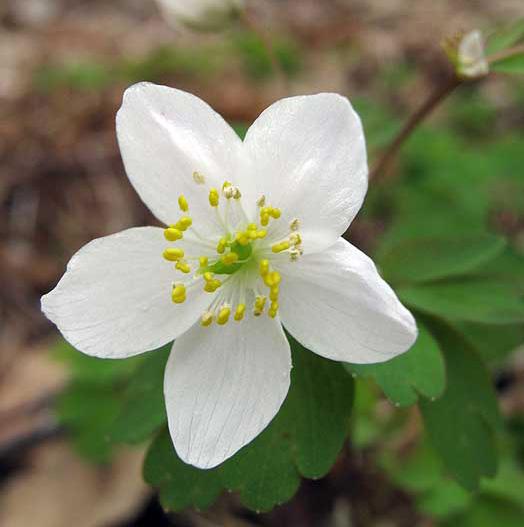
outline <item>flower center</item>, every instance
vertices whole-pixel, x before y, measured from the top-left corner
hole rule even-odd
[[[195,228],[192,217],[188,215],[189,205],[183,194],[178,197],[178,205],[183,215],[177,221],[164,230],[165,239],[170,242],[179,242],[179,246],[167,247],[163,253],[163,257],[174,264],[175,271],[187,274],[194,272],[193,278],[188,282],[175,281],[172,285],[171,298],[175,304],[185,303],[187,288],[200,286],[208,293],[217,293],[208,311],[202,314],[201,323],[205,328],[215,322],[220,325],[227,324],[232,313],[235,321],[240,321],[245,317],[246,305],[252,305],[253,314],[260,317],[268,305],[267,314],[273,318],[277,316],[279,291],[281,276],[277,269],[283,257],[296,262],[302,253],[302,240],[298,231],[300,226],[298,218],[291,221],[287,237],[275,237],[278,231],[271,225],[282,217],[280,209],[268,206],[264,195],[257,200],[258,222],[250,221],[242,206],[240,189],[226,180],[220,189],[208,188],[208,200],[210,208],[215,210],[217,221],[223,232],[220,236],[206,236]],[[182,247],[184,240],[193,242],[195,247],[202,246],[202,254],[188,255]],[[193,178],[196,184],[205,185],[205,177],[195,171]]]

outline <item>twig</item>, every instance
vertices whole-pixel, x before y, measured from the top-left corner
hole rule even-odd
[[[486,59],[489,64],[511,57],[518,54],[524,53],[524,44],[523,44],[492,54]]]
[[[370,172],[370,179],[377,179],[381,176],[385,176],[388,166],[395,157],[398,151],[403,144],[410,136],[417,126],[451,93],[460,85],[465,81],[454,74],[449,77],[445,83],[437,87],[415,113],[410,117],[391,144],[387,148],[380,157]]]

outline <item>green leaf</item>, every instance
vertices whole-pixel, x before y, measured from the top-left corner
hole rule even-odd
[[[487,234],[479,234],[450,238],[433,238],[410,240],[401,243],[391,248],[389,252],[383,256],[379,263],[381,269],[387,280],[393,282],[405,282],[409,283],[435,280],[466,273],[491,260],[501,253],[505,245],[505,240],[498,236]]]
[[[413,347],[407,352],[387,362],[374,364],[347,364],[346,368],[355,374],[374,378],[389,399],[397,405],[402,406],[412,405],[417,402],[419,393],[429,398],[438,398],[445,389],[445,373],[444,362],[438,344],[424,327],[420,325],[418,339]]]
[[[147,439],[167,421],[165,409],[163,390],[163,379],[165,367],[170,350],[170,345],[164,348],[148,353],[143,362],[134,373],[123,394],[123,401],[120,412],[111,428],[111,439],[115,442],[138,443]]]
[[[420,407],[429,439],[442,460],[449,473],[464,487],[471,490],[477,490],[481,476],[495,476],[497,464],[497,453],[494,441],[494,431],[500,424],[497,400],[486,369],[475,353],[465,340],[451,328],[439,322],[433,321],[431,325],[432,332],[437,339],[445,357],[447,374],[447,387],[443,396],[435,401],[421,400]]]
[[[518,43],[522,39],[524,39],[524,19],[520,19],[505,27],[501,28],[492,34],[489,38],[486,47],[486,51],[489,55],[506,49]]]
[[[493,62],[490,67],[492,71],[503,73],[514,74],[524,74],[524,52],[520,52],[503,59]]]
[[[121,405],[116,390],[109,386],[97,385],[94,390],[93,384],[82,382],[73,382],[58,398],[55,407],[59,421],[70,431],[73,445],[80,454],[92,462],[109,462],[112,453],[113,447],[108,434],[112,424],[119,413]]]
[[[479,278],[440,282],[401,288],[398,291],[399,297],[412,308],[453,321],[465,321],[492,324],[510,324],[524,322],[524,301],[510,284]]]
[[[238,491],[243,504],[253,510],[265,511],[290,499],[296,491],[300,482],[300,475],[316,479],[326,474],[334,463],[346,437],[353,396],[353,382],[341,364],[316,356],[289,337],[293,354],[293,367],[289,394],[277,416],[257,438],[220,467],[204,471],[187,466],[178,459],[165,432],[152,444],[148,453],[144,472],[146,481],[159,488],[163,506],[177,511],[190,505],[204,508],[216,498],[220,488]]]
[[[182,462],[175,453],[169,433],[165,428],[155,439],[148,449],[143,469],[144,480],[151,485],[159,489],[159,501],[166,510],[181,510],[188,507],[192,507],[204,509],[211,505],[218,497],[222,489],[222,484],[217,470],[200,470]]]
[[[524,516],[524,509],[504,500],[485,496],[474,505],[471,510],[464,514],[456,516],[441,524],[441,527],[492,527],[496,525],[503,527],[521,527]]]

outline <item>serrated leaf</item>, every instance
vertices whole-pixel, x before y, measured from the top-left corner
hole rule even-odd
[[[155,439],[149,448],[144,462],[143,473],[144,480],[151,485],[159,489],[159,498],[162,505],[166,510],[181,510],[188,507],[192,507],[204,509],[211,505],[215,501],[222,489],[222,483],[216,470],[201,470],[186,464],[181,461],[176,454],[168,430],[164,429]]]
[[[447,376],[447,386],[444,395],[435,401],[421,400],[420,407],[429,439],[442,460],[448,472],[464,487],[471,490],[477,490],[481,476],[493,477],[497,466],[497,453],[494,441],[494,431],[500,423],[497,400],[486,369],[474,351],[457,332],[440,322],[432,321],[430,327],[445,356]]]
[[[429,281],[464,274],[481,266],[494,258],[501,253],[505,246],[504,238],[488,234],[473,235],[450,238],[436,238],[418,239],[405,241],[391,248],[379,261],[379,266],[388,281],[410,283]]]
[[[242,503],[253,510],[266,511],[290,499],[297,490],[301,475],[308,477],[320,477],[327,473],[335,461],[346,436],[353,395],[353,382],[341,364],[324,359],[312,353],[290,338],[293,356],[290,392],[279,413],[263,433],[220,467],[204,471],[187,466],[178,459],[174,450],[166,446],[166,433],[153,443],[147,456],[145,475],[147,481],[160,489],[162,502],[167,508],[178,510],[190,505],[204,507],[218,495],[217,487],[239,491]]]
[[[524,19],[520,19],[505,27],[499,29],[489,37],[486,47],[486,52],[489,54],[495,53],[506,49],[514,45],[524,38]]]
[[[524,322],[524,301],[510,284],[479,278],[470,278],[462,280],[447,281],[400,288],[398,292],[399,297],[408,305],[423,312],[441,317],[453,321],[465,321],[492,324],[511,324]]]
[[[445,387],[445,371],[444,362],[437,342],[423,326],[419,326],[419,336],[414,346],[407,352],[387,362],[374,364],[349,364],[345,365],[349,371],[358,375],[374,378],[389,399],[394,403],[400,406],[407,406],[417,403],[419,393],[429,398],[435,398],[441,395]]]
[[[123,400],[120,411],[111,428],[111,438],[114,442],[137,443],[147,439],[167,421],[165,409],[163,390],[163,379],[165,367],[170,350],[170,345],[158,350],[148,353],[129,381],[123,394]]]
[[[503,73],[514,74],[524,74],[524,52],[520,52],[503,59],[498,60],[492,63],[490,67],[492,71]]]

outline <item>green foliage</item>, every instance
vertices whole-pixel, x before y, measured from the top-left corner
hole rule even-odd
[[[266,45],[256,33],[244,31],[239,31],[232,40],[233,48],[240,58],[247,74],[255,80],[261,80],[269,78],[274,74],[273,59],[270,54]],[[300,50],[297,44],[288,38],[277,37],[272,39],[272,47],[275,59],[282,70],[286,75],[291,76],[296,75],[302,68],[302,60]]]
[[[165,508],[176,510],[189,506],[202,507],[215,500],[221,487],[239,492],[242,503],[253,510],[265,511],[291,498],[298,488],[300,477],[318,478],[326,474],[333,464],[341,448],[348,429],[348,420],[352,405],[353,385],[351,378],[341,365],[316,356],[291,339],[294,367],[292,371],[291,386],[288,396],[279,413],[266,429],[252,442],[221,466],[211,470],[200,470],[186,465],[178,459],[169,439],[167,431],[158,436],[149,449],[144,470],[146,481],[160,489],[160,497]]]
[[[418,339],[414,346],[407,352],[385,363],[360,365],[352,364],[346,365],[347,369],[355,374],[374,378],[389,399],[398,406],[407,406],[417,403],[419,393],[429,398],[438,398],[445,389],[445,371],[444,364],[440,350],[436,342],[423,326],[420,326]]]
[[[380,260],[380,267],[386,279],[394,283],[430,281],[464,274],[479,267],[501,253],[505,245],[505,240],[501,237],[485,233],[476,235],[456,237],[445,237],[407,240],[392,247]]]
[[[426,429],[431,442],[443,461],[447,471],[455,477],[457,481],[467,489],[474,490],[478,488],[481,476],[491,477],[495,475],[497,463],[496,447],[494,443],[494,431],[500,427],[497,400],[487,370],[475,352],[461,336],[449,327],[433,321],[430,327],[445,356],[447,376],[447,386],[444,395],[435,401],[422,400],[420,406]]]
[[[524,19],[520,19],[505,27],[500,28],[490,35],[486,47],[486,52],[489,54],[493,54],[504,50],[513,46],[523,40],[524,40]]]
[[[496,61],[491,65],[491,70],[502,73],[517,74],[524,74],[524,52],[521,52]]]

